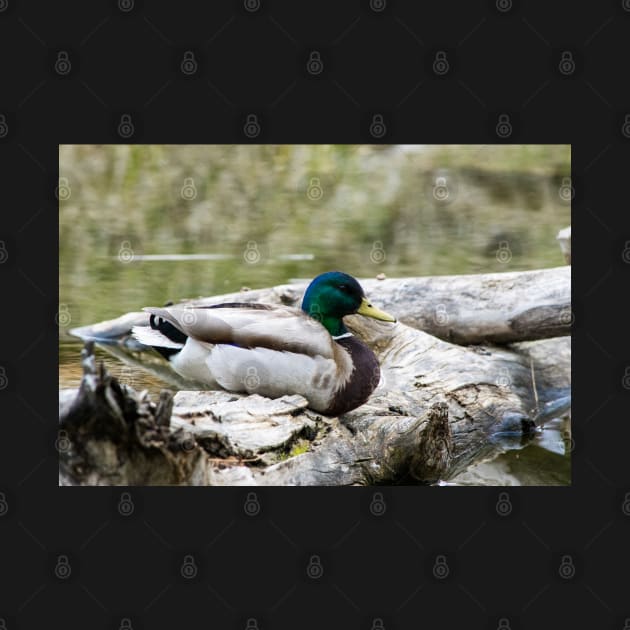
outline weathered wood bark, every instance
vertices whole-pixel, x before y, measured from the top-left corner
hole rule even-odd
[[[359,280],[368,295],[382,308],[393,314],[403,323],[445,340],[460,344],[505,343],[549,338],[571,334],[571,291],[570,266],[542,270],[471,275]],[[277,286],[273,288],[248,291],[194,300],[197,303],[211,304],[227,301],[262,302],[298,306],[307,282]],[[87,338],[118,338],[134,324],[147,324],[148,316],[144,313],[130,313],[118,319],[76,329],[73,334]]]
[[[88,351],[84,358],[84,378],[78,395],[63,392],[60,419],[73,447],[61,460],[61,482],[71,484],[320,485],[342,485],[417,482],[426,483],[454,476],[475,459],[504,447],[506,435],[520,442],[546,420],[565,414],[570,406],[570,336],[571,315],[570,304],[570,267],[537,271],[428,278],[360,280],[373,302],[400,318],[394,326],[355,316],[345,318],[347,326],[374,349],[382,368],[381,384],[366,404],[338,418],[325,418],[308,409],[301,396],[285,396],[277,400],[220,392],[188,391],[200,388],[173,373],[162,359],[147,353],[128,335],[132,325],[149,323],[143,311],[73,331],[81,337],[108,340],[111,353],[169,380],[180,390],[172,401],[164,393],[159,406],[115,381],[104,370],[97,370]],[[202,299],[195,302],[252,301],[298,305],[306,284],[294,284]],[[444,339],[482,345],[458,346]],[[490,343],[518,341],[502,347]]]
[[[381,324],[357,318],[351,325],[377,351],[383,372],[383,381],[367,404],[337,419],[323,420],[330,428],[309,452],[260,469],[240,466],[208,468],[208,482],[214,484],[282,485],[287,484],[357,484],[398,483],[410,480],[428,482],[453,476],[481,454],[486,456],[495,448],[502,448],[498,440],[500,435],[511,434],[519,440],[546,419],[565,413],[570,405],[570,338],[539,341],[513,349],[489,348],[466,349],[445,342],[398,323],[393,335]],[[444,404],[448,410],[448,423],[434,428]],[[532,372],[542,374],[533,387]],[[431,461],[441,462],[440,466],[432,467]]]
[[[163,390],[157,405],[150,401],[145,392],[139,394],[127,386],[121,384],[107,373],[102,364],[97,368],[95,364],[92,344],[88,344],[82,353],[84,376],[77,394],[60,396],[60,433],[65,439],[68,448],[60,448],[60,485],[155,485],[185,483],[190,484],[203,483],[205,466],[205,453],[185,431],[171,431],[170,418],[173,406],[172,394]]]
[[[399,323],[393,327],[359,317],[348,318],[348,325],[372,346],[381,363],[383,380],[367,404],[338,418],[324,418],[307,409],[304,398],[289,395],[274,401],[257,396],[242,396],[225,392],[180,391],[175,397],[170,433],[163,422],[149,418],[154,410],[143,395],[138,396],[114,383],[103,371],[97,373],[85,360],[86,373],[78,399],[62,406],[62,425],[74,445],[62,466],[62,483],[179,484],[210,485],[342,485],[417,482],[427,483],[453,476],[480,454],[489,455],[502,434],[511,434],[519,440],[547,418],[564,413],[570,405],[570,338],[561,338],[517,344],[509,348],[456,346]],[[306,452],[292,456],[296,443]]]

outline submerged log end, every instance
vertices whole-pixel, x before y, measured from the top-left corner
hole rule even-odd
[[[433,403],[428,412],[428,422],[423,434],[419,449],[411,463],[410,474],[416,480],[429,483],[439,480],[449,467],[453,448],[452,435],[449,423],[448,405],[444,402]]]
[[[571,226],[570,226],[559,231],[556,238],[557,239],[564,257],[567,264],[571,264]]]

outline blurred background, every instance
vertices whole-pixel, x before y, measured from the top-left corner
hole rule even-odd
[[[490,146],[354,145],[85,146],[60,146],[60,304],[64,305],[72,326],[82,325],[169,300],[236,291],[245,286],[256,288],[287,282],[291,278],[310,278],[325,270],[340,269],[356,276],[418,276],[532,269],[565,264],[555,237],[559,229],[570,225],[570,146],[566,145],[500,145]],[[172,255],[189,256],[172,260]]]
[[[339,269],[358,277],[445,275],[533,269],[566,264],[555,237],[559,230],[570,225],[571,190],[569,145],[432,146],[412,145],[326,145],[114,146],[60,146],[59,213],[60,273],[59,320],[59,387],[78,387],[81,377],[80,354],[82,343],[68,335],[69,328],[109,319],[144,306],[285,283],[294,278],[308,279],[326,270]],[[549,423],[534,442],[514,446],[488,461],[480,461],[451,481],[456,485],[564,485],[570,483],[570,458],[566,445],[567,426],[560,420]],[[97,349],[96,355],[119,380],[155,395],[168,384]]]

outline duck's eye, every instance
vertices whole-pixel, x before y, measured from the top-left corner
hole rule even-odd
[[[340,284],[342,285],[338,285],[338,288],[343,291],[348,291],[348,286],[344,284]]]

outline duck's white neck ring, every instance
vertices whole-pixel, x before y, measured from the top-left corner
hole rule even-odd
[[[332,336],[333,340],[337,340],[350,337],[354,335],[350,332],[347,332],[337,336]]]

